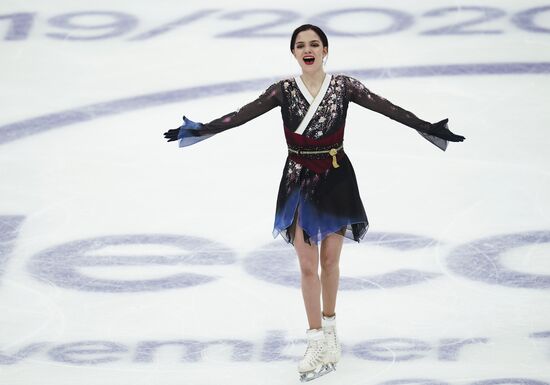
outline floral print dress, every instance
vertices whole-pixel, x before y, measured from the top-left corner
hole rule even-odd
[[[343,148],[344,131],[348,106],[352,102],[382,114],[414,129],[426,139],[444,151],[448,141],[438,136],[431,123],[422,120],[410,112],[373,93],[357,79],[343,74],[327,74],[320,91],[315,97],[310,94],[300,77],[284,79],[270,85],[258,98],[238,109],[208,123],[200,123],[198,128],[188,129],[182,126],[178,137],[180,147],[191,145],[226,130],[243,124],[277,107],[281,109],[284,133],[289,150],[284,166],[277,197],[273,236],[282,235],[287,242],[294,243],[295,222],[298,222],[303,231],[304,241],[317,243],[333,232],[359,242],[370,227],[359,192],[353,167]]]

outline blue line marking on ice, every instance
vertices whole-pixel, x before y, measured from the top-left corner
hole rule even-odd
[[[266,87],[268,83],[278,81],[281,77],[276,78],[264,78],[171,90],[98,103],[23,120],[5,125],[0,126],[0,145],[56,128],[92,120],[98,118],[122,113],[144,108],[212,96],[258,90],[262,87]],[[527,74],[545,74],[550,73],[550,62],[517,62],[515,63],[481,63],[394,67],[370,69],[341,71],[330,71],[336,73],[344,73],[350,76],[367,79],[411,77],[450,76],[481,75]]]

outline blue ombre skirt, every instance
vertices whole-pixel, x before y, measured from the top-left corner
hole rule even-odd
[[[355,174],[351,163],[344,151],[340,150],[337,155],[337,168],[333,164],[333,158],[327,154],[316,156],[306,156],[290,153],[284,167],[277,199],[273,236],[281,234],[287,242],[294,244],[296,220],[303,230],[304,241],[318,243],[331,233],[339,233],[348,238],[358,242],[366,235],[369,225],[359,192]],[[334,134],[318,140],[296,134],[285,128],[285,134],[289,148],[315,149],[326,148],[342,143],[343,127]]]

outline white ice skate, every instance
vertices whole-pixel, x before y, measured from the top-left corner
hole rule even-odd
[[[327,348],[324,334],[322,329],[311,329],[306,332],[308,345],[303,358],[298,365],[298,370],[300,374],[300,381],[304,382],[312,380],[317,378],[332,371],[331,367],[326,362],[326,358]]]
[[[327,347],[327,353],[325,359],[326,364],[332,369],[330,370],[336,370],[336,365],[340,359],[341,353],[341,347],[336,331],[336,320],[335,315],[331,317],[327,317],[323,315],[322,318],[322,326],[325,339]]]

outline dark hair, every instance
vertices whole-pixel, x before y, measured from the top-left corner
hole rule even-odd
[[[294,48],[295,42],[298,34],[303,31],[308,30],[313,30],[320,38],[322,42],[323,46],[328,48],[328,39],[325,33],[318,27],[314,25],[310,24],[304,24],[294,30],[294,31],[291,38],[290,47],[291,53]]]

